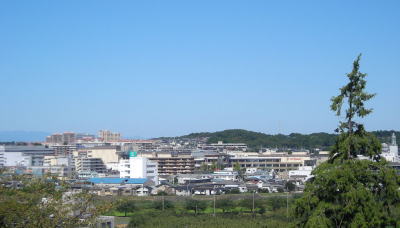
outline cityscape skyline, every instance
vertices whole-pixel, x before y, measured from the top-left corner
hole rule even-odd
[[[367,91],[378,95],[366,105],[375,111],[363,121],[369,130],[400,130],[400,108],[397,104],[400,80],[397,60],[400,56],[400,28],[399,1],[388,1],[383,4],[371,1],[362,2],[337,1],[330,3],[318,3],[310,1],[286,3],[271,3],[260,1],[245,3],[228,1],[193,3],[179,1],[161,2],[154,4],[123,1],[118,3],[92,1],[64,3],[54,3],[43,1],[27,2],[23,4],[8,2],[0,6],[0,25],[3,29],[0,38],[0,76],[2,104],[0,115],[0,131],[40,131],[48,133],[69,131],[95,133],[102,128],[120,132],[125,136],[145,138],[183,135],[195,132],[211,132],[229,129],[243,129],[271,134],[327,132],[332,133],[337,126],[338,119],[329,109],[330,99],[346,79],[345,74],[351,70],[351,62],[362,52],[361,71],[367,73]]]

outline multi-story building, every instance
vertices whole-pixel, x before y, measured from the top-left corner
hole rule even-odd
[[[81,157],[77,157],[74,159],[76,172],[77,172],[79,176],[79,173],[95,172],[96,173],[106,173],[106,167],[102,160],[103,159],[97,158]]]
[[[98,146],[100,147],[95,147],[79,149],[73,152],[74,156],[74,157],[83,156],[83,157],[94,158],[98,158],[102,160],[104,164],[109,163],[118,163],[119,159],[118,153],[118,148],[115,146]]]
[[[75,145],[54,145],[54,144],[49,147],[54,150],[55,155],[66,156],[72,154],[77,148],[77,146]]]
[[[54,144],[58,145],[63,144],[63,139],[62,134],[56,133],[46,137],[46,142],[50,144]]]
[[[47,148],[43,146],[9,146],[0,146],[0,166],[42,166],[44,161],[44,156],[54,155],[54,150]]]
[[[63,144],[68,145],[74,144],[76,139],[75,133],[71,132],[64,132],[63,135]]]
[[[208,150],[227,151],[246,151],[247,149],[247,145],[243,143],[223,143],[222,141],[218,141],[218,143],[208,144],[202,144],[198,146],[199,149]]]
[[[184,155],[178,157],[174,157],[170,154],[169,156],[161,157],[159,156],[155,157],[151,157],[150,160],[158,163],[158,174],[161,175],[169,175],[184,174],[188,174],[193,173],[195,166],[195,162],[193,157],[192,156]]]
[[[106,142],[113,141],[117,141],[121,139],[121,134],[119,133],[115,133],[108,130],[100,130],[98,135],[102,140]]]
[[[71,132],[65,132],[61,134],[60,133],[56,133],[46,137],[46,141],[48,144],[59,145],[63,145],[74,144],[76,138],[75,133]]]
[[[158,167],[157,162],[152,161],[145,157],[137,157],[137,153],[135,152],[130,152],[130,154],[129,159],[122,159],[119,161],[119,165],[118,169],[120,173],[120,178],[146,178],[153,181],[157,186],[158,182]]]
[[[310,155],[300,155],[280,154],[275,155],[270,155],[248,156],[249,157],[243,156],[237,156],[229,158],[231,165],[232,166],[237,163],[243,168],[253,167],[266,170],[273,170],[279,172],[285,172],[291,170],[295,170],[300,167],[304,166],[306,161],[310,160]]]

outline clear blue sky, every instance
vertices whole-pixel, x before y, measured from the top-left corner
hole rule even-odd
[[[329,110],[330,99],[346,81],[345,73],[350,72],[352,62],[358,53],[364,53],[360,69],[368,74],[368,91],[378,93],[377,97],[367,104],[376,111],[364,121],[368,130],[383,129],[400,129],[399,85],[400,77],[400,1],[210,1],[88,1],[10,1],[0,2],[0,130],[8,130],[97,132],[100,128],[119,131],[126,136],[173,136],[196,132],[240,128],[268,133],[290,133],[333,132],[339,119]]]

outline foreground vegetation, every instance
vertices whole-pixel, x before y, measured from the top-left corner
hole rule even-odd
[[[265,194],[261,195],[255,194],[253,210],[253,199],[252,195],[226,195],[216,196],[214,212],[214,200],[212,196],[179,197],[173,196],[165,197],[149,197],[145,200],[139,197],[121,197],[116,201],[115,198],[111,200],[117,202],[107,215],[120,216],[126,216],[130,217],[129,227],[225,227],[229,226],[234,227],[279,227],[288,226],[292,220],[291,211],[287,208],[294,204],[295,200],[300,195],[290,195],[289,198],[278,194]],[[111,199],[102,199],[106,201]]]

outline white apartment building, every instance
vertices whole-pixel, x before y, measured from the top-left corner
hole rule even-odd
[[[120,178],[146,178],[152,180],[156,186],[158,183],[158,166],[157,162],[152,161],[145,157],[137,157],[137,153],[130,152],[130,154],[129,159],[121,159],[119,162],[119,166]]]

